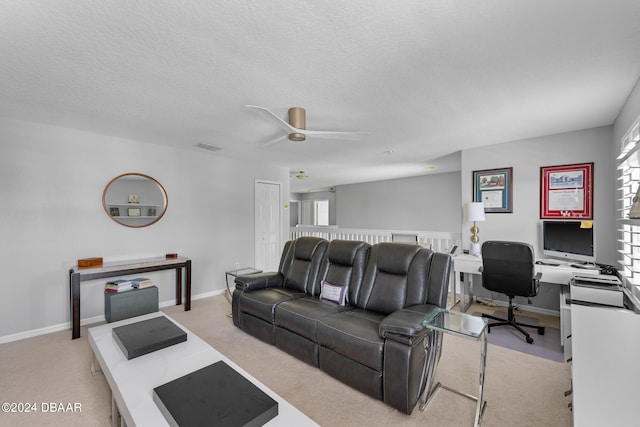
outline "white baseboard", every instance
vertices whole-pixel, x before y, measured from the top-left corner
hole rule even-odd
[[[29,338],[60,331],[71,330],[71,322],[68,322],[60,324],[22,332],[10,335],[0,337],[0,344],[2,344]],[[83,326],[106,321],[104,314],[87,318],[81,318],[80,325]],[[219,295],[227,291],[223,289],[222,290],[213,291],[191,296],[192,301]],[[170,300],[159,303],[159,308],[164,308],[170,306],[175,305],[175,300]]]

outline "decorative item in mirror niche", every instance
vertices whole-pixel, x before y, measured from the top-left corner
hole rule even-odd
[[[122,225],[135,228],[146,227],[160,220],[165,213],[168,205],[168,197],[165,189],[158,181],[150,176],[139,173],[125,173],[114,178],[105,186],[102,199],[104,210],[112,220]]]

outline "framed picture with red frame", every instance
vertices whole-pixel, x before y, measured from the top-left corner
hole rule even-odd
[[[540,219],[582,219],[589,220],[593,219],[593,162],[587,163],[540,167]]]

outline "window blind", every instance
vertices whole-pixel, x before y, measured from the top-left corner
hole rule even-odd
[[[634,295],[640,295],[640,116],[633,124],[621,140],[620,154],[617,159],[617,166],[619,171],[618,184],[618,193],[619,193],[617,218],[619,227],[619,249],[620,257],[619,262],[622,268],[621,272],[634,289]]]

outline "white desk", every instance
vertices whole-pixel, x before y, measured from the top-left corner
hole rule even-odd
[[[560,326],[561,344],[564,349],[565,360],[571,358],[572,352],[571,336],[571,318],[570,305],[566,302],[569,290],[569,283],[573,273],[588,274],[597,274],[599,270],[576,268],[558,261],[559,265],[549,265],[535,264],[535,273],[542,273],[541,282],[560,285]],[[465,313],[473,300],[473,284],[472,275],[481,275],[482,257],[473,255],[461,254],[453,257],[453,267],[454,277],[453,288],[451,289],[453,305],[457,303],[456,292],[460,291],[460,310]],[[546,263],[551,260],[542,260]],[[463,277],[461,280],[461,272]]]
[[[461,310],[466,311],[473,298],[473,284],[470,279],[470,275],[481,275],[482,259],[480,256],[463,254],[453,257],[454,282],[454,286],[452,290],[453,301],[456,302],[456,289],[460,289],[461,301]],[[590,273],[597,274],[597,270],[584,269],[571,267],[570,265],[562,265],[554,266],[535,264],[535,271],[542,274],[541,282],[549,283],[568,286],[573,273],[588,274]],[[464,273],[464,281],[460,280],[460,273]]]

